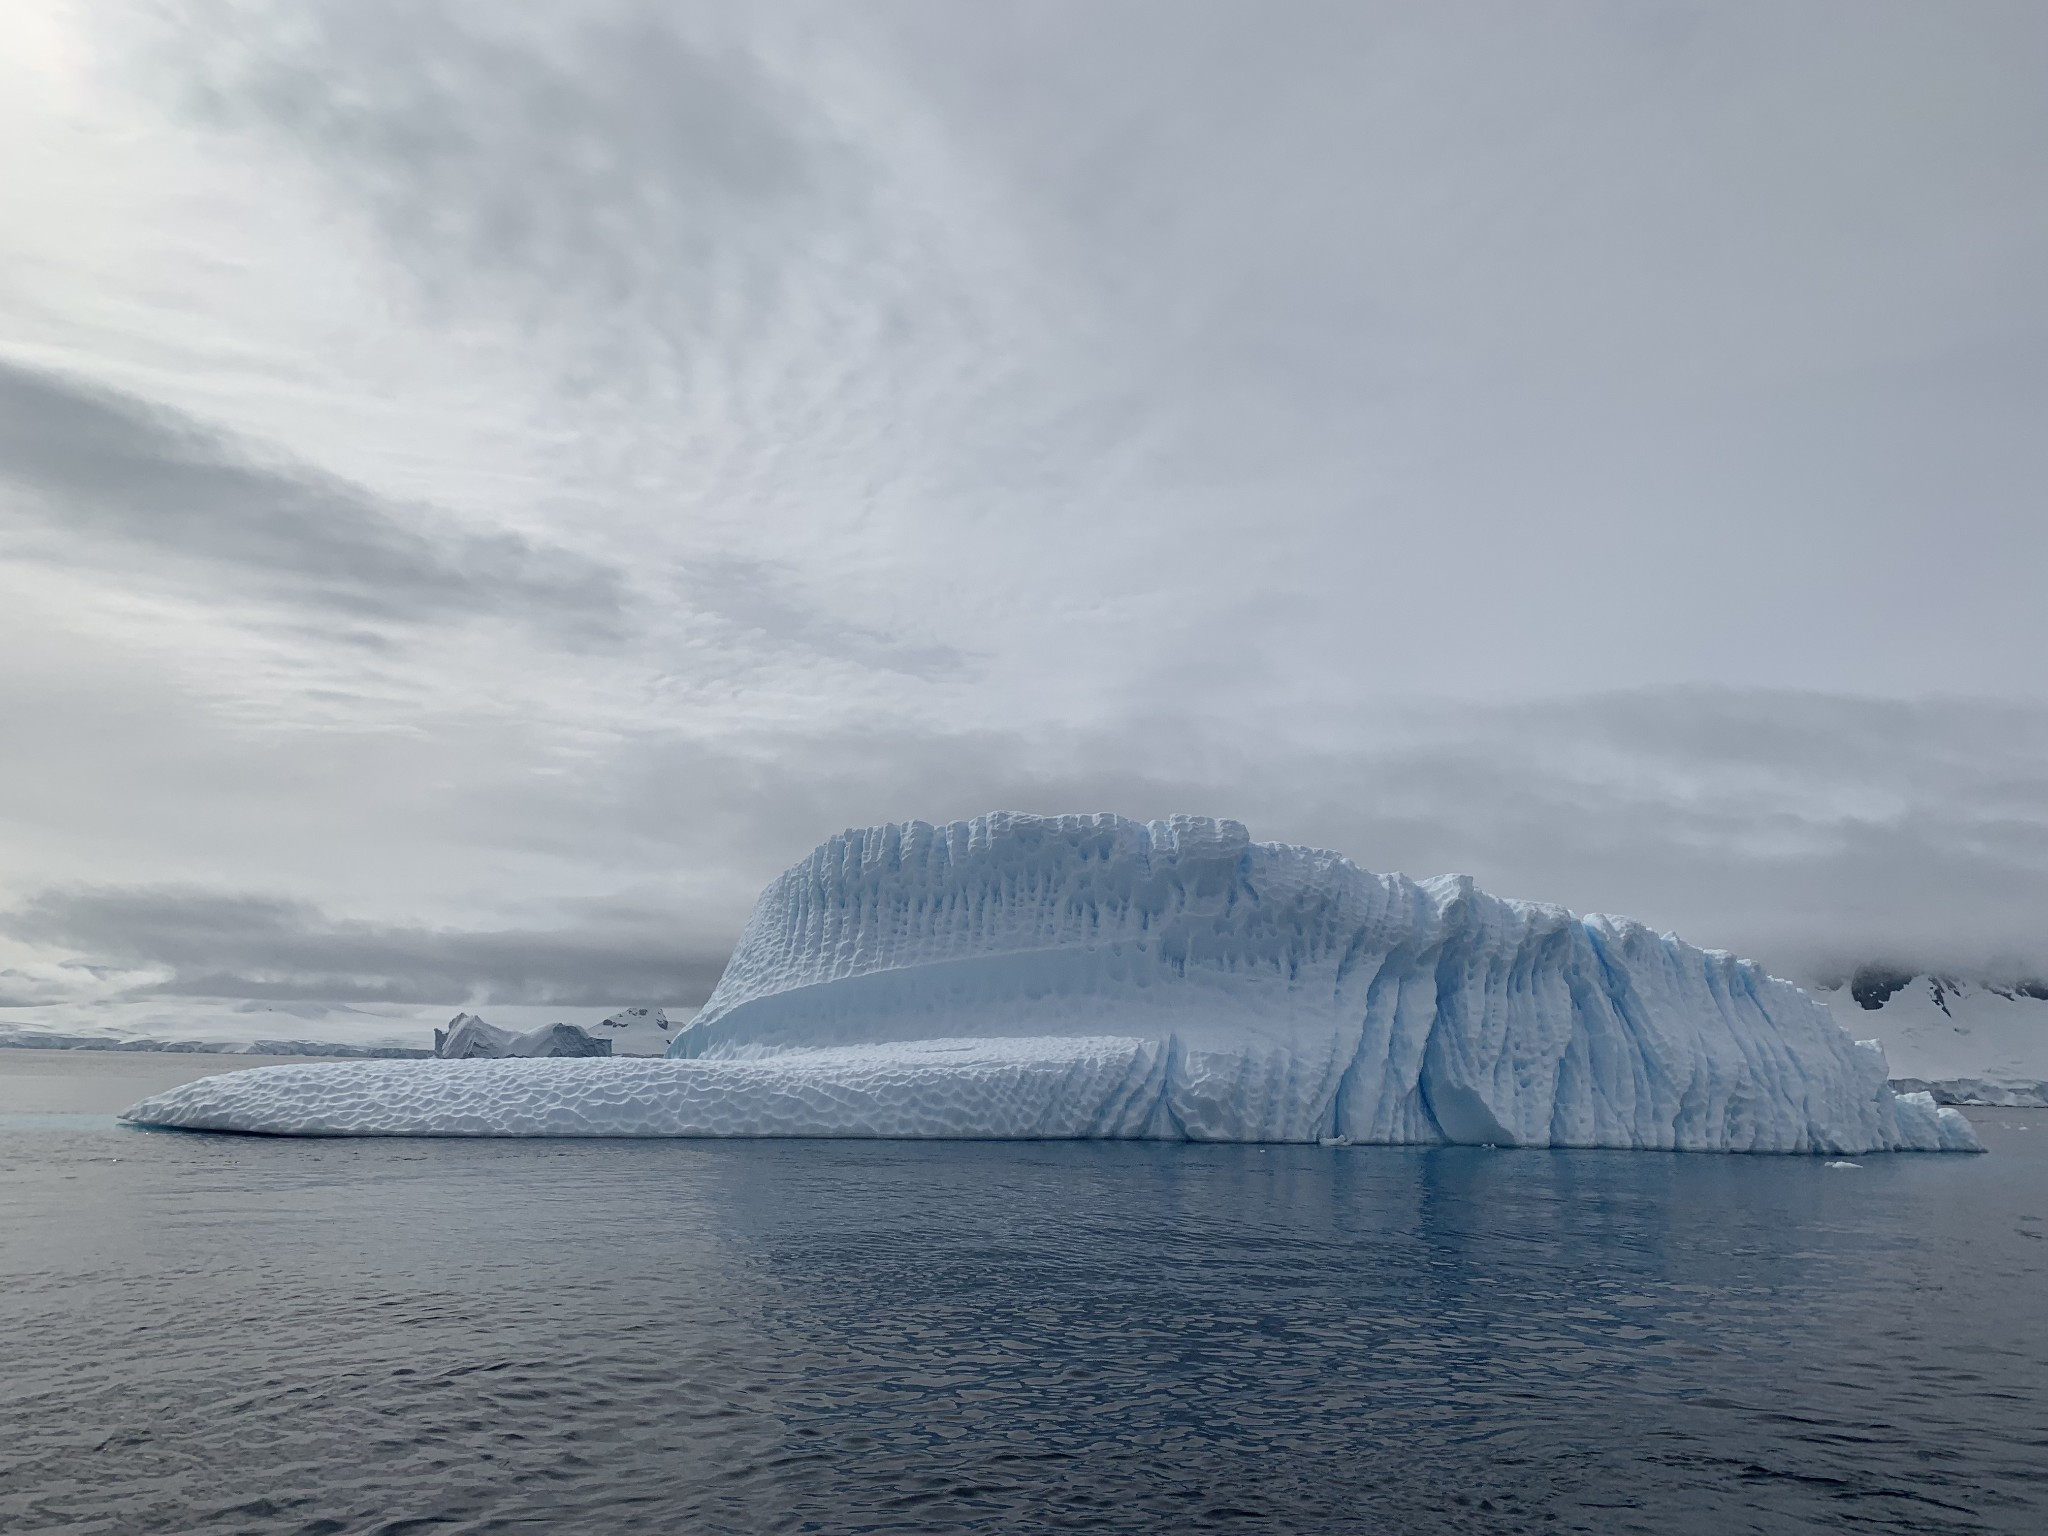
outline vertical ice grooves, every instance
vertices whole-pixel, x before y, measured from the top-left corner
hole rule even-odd
[[[1750,1149],[1917,1144],[1931,1135],[1880,1091],[1801,994],[1744,964],[1625,922],[1490,897],[1463,875],[1422,882],[1368,873],[1333,853],[1252,842],[1240,824],[1182,817],[1142,824],[1105,816],[1045,818],[998,814],[964,823],[848,831],[769,887],[714,997],[677,1046],[677,1055],[959,1034],[1129,1035],[1163,1042],[1156,1091],[1178,1134],[1311,1135],[1334,1131],[1356,1140],[1425,1140],[1467,1129],[1524,1144]],[[804,997],[857,981],[838,1013]],[[1126,1112],[1105,1104],[1104,1125]]]

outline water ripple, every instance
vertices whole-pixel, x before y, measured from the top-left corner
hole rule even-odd
[[[2048,1519],[2048,1283],[2037,1233],[2048,1204],[2048,1157],[1873,1158],[1854,1181],[1799,1160],[1572,1153],[963,1144],[297,1143],[126,1134],[65,1125],[0,1129],[0,1398],[12,1436],[0,1482],[0,1528],[87,1532],[1405,1532],[2040,1531]]]

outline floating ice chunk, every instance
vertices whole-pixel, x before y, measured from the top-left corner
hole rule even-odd
[[[494,1026],[475,1014],[458,1013],[445,1029],[435,1029],[435,1056],[446,1059],[547,1058],[609,1056],[613,1049],[611,1040],[597,1038],[571,1023],[553,1023],[523,1033]]]
[[[1924,1094],[1893,1095],[1882,1050],[1860,1045],[1805,993],[1728,954],[1702,951],[1630,921],[1488,896],[1461,875],[1421,882],[1369,873],[1331,852],[1254,841],[1235,821],[995,815],[941,827],[913,822],[834,837],[765,891],[713,996],[659,1061],[376,1063],[270,1068],[186,1085],[129,1111],[140,1123],[305,1134],[1060,1136],[1858,1154],[1886,1150],[1978,1150],[1969,1122]]]
[[[1882,1048],[1858,1045],[1814,1000],[1745,960],[1699,949],[1630,921],[1489,896],[1461,875],[1421,882],[1366,872],[1332,852],[1252,841],[1239,823],[1186,817],[1140,824],[1109,816],[1044,818],[999,814],[942,827],[917,822],[849,832],[827,842],[765,891],[713,996],[670,1049],[678,1057],[715,1058],[739,1048],[896,1042],[936,1034],[1124,1034],[1161,1041],[1168,1069],[1159,1089],[1167,1120],[1191,1139],[1320,1140],[1843,1153],[1975,1146],[1962,1116],[1890,1093]]]

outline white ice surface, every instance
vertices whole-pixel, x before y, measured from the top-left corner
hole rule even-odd
[[[938,1039],[886,1047],[831,1048],[711,1061],[599,1058],[317,1063],[258,1068],[192,1081],[133,1107],[124,1117],[153,1126],[294,1135],[978,1137],[1066,1139],[1139,1134],[1146,1085],[1156,1078],[1158,1045],[1141,1039]]]
[[[476,1014],[462,1013],[451,1020],[448,1028],[436,1032],[435,1056],[446,1059],[554,1058],[610,1055],[610,1040],[601,1041],[595,1033],[564,1022],[553,1022],[528,1031],[517,1031],[495,1026]]]
[[[1187,817],[1141,825],[1113,817],[994,816],[940,828],[914,822],[835,837],[765,891],[715,993],[661,1061],[356,1063],[262,1069],[189,1084],[129,1111],[141,1123],[277,1133],[1006,1136],[1134,1136],[1197,1140],[1524,1145],[1843,1154],[1975,1148],[1968,1122],[1924,1096],[1891,1094],[1882,1051],[1855,1043],[1813,999],[1734,956],[1701,951],[1632,922],[1488,896],[1462,876],[1422,882],[1368,873],[1326,851],[1252,842],[1240,824]]]

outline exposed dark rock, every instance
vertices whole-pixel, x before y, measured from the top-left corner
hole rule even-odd
[[[1864,1009],[1873,1011],[1881,1009],[1890,998],[1911,982],[1914,973],[1886,966],[1867,965],[1857,968],[1850,982],[1851,996]]]

